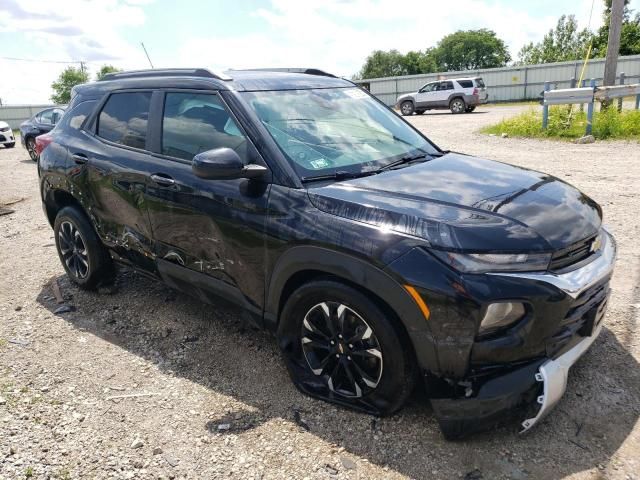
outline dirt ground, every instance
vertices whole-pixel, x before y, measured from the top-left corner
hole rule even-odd
[[[13,150],[0,148],[0,201],[16,212],[0,217],[0,479],[43,478],[174,478],[207,479],[335,478],[532,479],[640,479],[640,353],[638,324],[640,320],[640,144],[625,142],[600,142],[589,145],[492,137],[474,133],[479,127],[519,111],[522,107],[482,107],[475,114],[454,116],[445,111],[412,117],[411,121],[442,147],[546,171],[575,184],[603,206],[606,221],[618,239],[619,251],[611,301],[602,335],[571,372],[566,396],[548,418],[527,435],[519,435],[515,424],[453,443],[444,441],[427,402],[418,393],[401,413],[380,420],[302,396],[291,384],[272,337],[243,327],[237,311],[222,305],[209,306],[129,271],[120,272],[115,291],[83,292],[68,283],[56,254],[53,237],[39,203],[36,166],[18,144]],[[61,312],[49,279],[56,279],[70,312]]]

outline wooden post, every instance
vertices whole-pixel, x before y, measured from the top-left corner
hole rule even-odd
[[[586,131],[585,135],[591,135],[592,133],[592,127],[594,107],[594,99],[592,99],[592,101],[588,104],[587,111],[587,116]],[[596,83],[595,79],[591,79],[590,83],[590,87],[595,90]]]
[[[545,101],[544,100],[544,93],[543,96],[543,110],[542,129],[546,131],[548,124],[548,114],[549,108]],[[544,92],[546,92],[550,90],[550,82],[545,80],[544,85]]]
[[[605,62],[603,84],[605,86],[610,86],[615,85],[617,62],[619,52],[621,31],[623,18],[624,0],[612,0],[610,16],[610,21],[608,39],[608,44]],[[602,108],[606,108],[611,104],[611,100],[602,101]]]

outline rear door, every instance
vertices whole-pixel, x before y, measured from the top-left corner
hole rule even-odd
[[[198,294],[206,301],[211,296],[223,296],[261,315],[264,296],[264,230],[270,186],[269,181],[240,179],[208,180],[197,177],[192,170],[192,159],[198,153],[216,148],[227,147],[235,150],[244,162],[266,165],[218,93],[209,91],[167,90],[162,93],[155,111],[161,112],[154,128],[158,139],[153,147],[158,162],[147,183],[146,200],[153,232],[158,267],[165,280],[177,287]]]
[[[437,88],[435,99],[438,106],[443,107],[448,107],[450,94],[454,93],[454,87],[452,81],[442,81],[438,83]]]
[[[149,109],[153,92],[146,90],[112,92],[99,108],[89,127],[78,136],[69,141],[70,171],[68,176],[73,184],[72,191],[84,203],[100,237],[124,259],[147,271],[154,271],[155,265],[152,260],[150,224],[146,210],[144,192],[148,176],[153,169],[156,159],[147,151]]]

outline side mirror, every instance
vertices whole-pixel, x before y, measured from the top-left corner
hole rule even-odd
[[[236,152],[229,148],[224,147],[203,152],[196,155],[192,161],[192,169],[195,175],[204,179],[226,179],[249,178],[257,178],[262,176],[268,171],[265,167],[253,164],[245,166]]]

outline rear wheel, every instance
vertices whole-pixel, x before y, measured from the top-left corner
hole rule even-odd
[[[303,285],[290,296],[283,310],[278,331],[278,338],[293,381],[304,392],[323,399],[378,415],[390,414],[400,408],[413,389],[414,381],[414,368],[409,351],[393,323],[392,317],[361,292],[347,285],[331,280],[321,280]]]
[[[70,206],[64,208],[57,214],[54,225],[54,232],[56,245],[60,259],[65,270],[71,280],[83,289],[93,289],[100,285],[106,285],[113,282],[115,271],[113,263],[108,251],[101,242],[85,214],[78,207]]]
[[[403,101],[400,108],[402,116],[409,116],[413,114],[414,112],[414,106],[413,102],[409,101]]]
[[[28,152],[31,159],[32,160],[37,162],[38,160],[38,155],[36,151],[36,144],[35,139],[34,137],[30,137],[26,139],[26,147]]]
[[[457,98],[452,99],[449,106],[451,111],[453,114],[457,114],[464,113],[466,109],[466,107],[465,103],[463,99],[459,97],[455,97]]]

